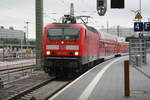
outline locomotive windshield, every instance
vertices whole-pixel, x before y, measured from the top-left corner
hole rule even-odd
[[[79,29],[75,28],[50,28],[49,27],[47,36],[49,40],[77,40],[79,36]]]

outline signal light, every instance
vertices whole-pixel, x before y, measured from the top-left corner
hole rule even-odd
[[[111,8],[124,8],[124,0],[111,0]]]
[[[100,16],[104,16],[106,12],[107,8],[107,0],[97,0],[97,11]]]

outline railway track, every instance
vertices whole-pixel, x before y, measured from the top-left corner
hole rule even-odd
[[[33,75],[27,76],[29,77],[19,79],[17,80],[13,80],[13,81],[6,84],[5,84],[3,88],[0,88],[0,100],[9,100],[7,99],[15,96],[16,96],[16,95],[21,93],[31,88],[40,85],[38,84],[43,84],[45,83],[51,79],[53,78],[51,77],[50,77],[42,71],[36,71],[31,74]],[[15,100],[14,98],[13,100]]]
[[[35,59],[35,57],[25,57],[21,58],[2,58],[4,59],[1,58],[0,60],[5,61],[12,61],[21,60],[19,59],[24,60],[28,59],[26,60],[31,59]]]
[[[34,64],[35,65],[30,65],[18,67],[14,67],[10,68],[0,69],[0,75],[2,75],[12,73],[21,71],[25,70],[34,69],[36,65]]]
[[[8,84],[14,81],[18,80],[22,78],[24,78],[28,76],[29,77],[33,72],[35,68],[35,65],[28,65],[26,66],[18,67],[14,67],[10,68],[0,69],[0,78],[4,85]]]
[[[40,100],[48,100],[48,98],[49,98],[59,91],[71,82],[71,81],[58,80],[54,78],[50,79],[46,81],[42,82],[41,83],[30,88],[25,90],[26,91],[23,91],[13,96],[8,98],[8,100],[33,100],[31,99]]]

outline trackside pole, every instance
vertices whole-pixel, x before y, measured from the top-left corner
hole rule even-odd
[[[35,0],[36,10],[35,8],[36,14],[36,67],[37,65],[36,69],[41,69],[42,67],[42,60],[43,56],[42,53],[43,39],[42,41],[43,33],[43,0]]]
[[[130,84],[129,71],[129,62],[130,61],[126,60],[124,62],[124,96],[128,96],[129,98],[130,94]]]

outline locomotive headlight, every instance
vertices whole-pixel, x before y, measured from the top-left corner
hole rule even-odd
[[[61,44],[64,44],[64,41],[61,41]]]
[[[79,54],[79,52],[77,50],[74,54],[76,55],[74,56],[78,56]]]
[[[50,55],[50,51],[47,51],[46,54],[49,55]]]

